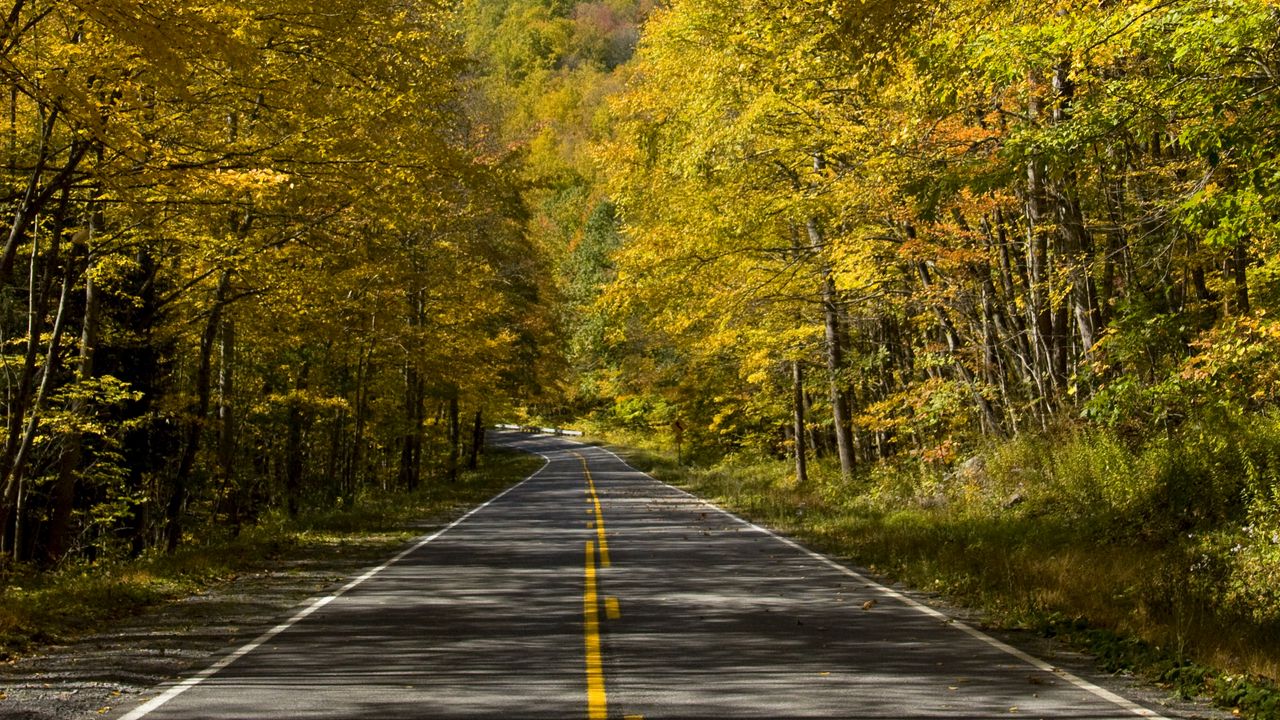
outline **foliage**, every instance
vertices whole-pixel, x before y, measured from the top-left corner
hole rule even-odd
[[[185,3],[104,0],[85,3],[15,1],[5,30],[3,79],[10,85],[7,154],[0,202],[10,221],[0,259],[0,351],[6,371],[0,458],[0,545],[9,559],[42,563],[135,555],[158,543],[170,550],[223,526],[240,529],[281,508],[293,515],[381,488],[448,479],[466,462],[472,419],[503,408],[530,385],[525,367],[536,362],[552,319],[537,289],[548,263],[531,249],[515,171],[489,148],[466,109],[468,60],[448,3],[363,2]]]
[[[677,465],[670,445],[655,446],[650,435],[625,435],[645,448],[623,452],[636,466],[832,554],[869,567],[872,572],[983,610],[985,622],[1056,636],[1091,651],[1106,671],[1134,670],[1187,697],[1209,692],[1222,707],[1239,708],[1243,717],[1269,718],[1275,709],[1280,604],[1259,572],[1274,555],[1278,527],[1272,519],[1245,526],[1205,524],[1191,527],[1166,524],[1160,518],[1158,478],[1147,479],[1148,494],[1129,489],[1132,473],[1150,472],[1170,461],[1171,445],[1157,442],[1137,453],[1106,431],[1000,443],[990,448],[981,463],[951,474],[912,465],[869,471],[850,486],[829,462],[817,465],[810,486],[796,486],[784,462],[741,453],[722,459]],[[1211,481],[1226,483],[1235,451],[1223,449],[1206,462],[1222,463],[1221,475]],[[1277,435],[1273,424],[1246,429],[1250,445]]]
[[[668,393],[669,379],[705,362],[723,366],[681,393],[707,400],[695,422],[709,428],[727,414],[745,413],[768,428],[787,425],[785,397],[805,397],[809,425],[837,439],[846,425],[858,455],[868,461],[895,455],[939,456],[939,448],[974,446],[980,437],[1049,428],[1061,416],[1079,413],[1113,424],[1174,427],[1205,402],[1227,402],[1231,413],[1275,406],[1265,382],[1271,265],[1276,229],[1276,12],[1266,2],[1062,3],[1040,7],[1014,2],[811,4],[682,0],[655,14],[630,65],[627,90],[610,105],[616,127],[598,152],[623,218],[625,237],[604,302],[618,318],[615,341],[678,360],[632,370],[622,364],[623,392]],[[790,361],[810,367],[800,395],[759,368]],[[736,403],[763,393],[778,399],[769,415]],[[1260,387],[1228,381],[1232,373],[1262,372]],[[749,324],[767,329],[749,340],[725,329]],[[847,419],[818,420],[843,402],[850,406]],[[824,295],[824,278],[834,282],[835,297]]]

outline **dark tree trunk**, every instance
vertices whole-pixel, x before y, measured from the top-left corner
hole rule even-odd
[[[477,410],[474,417],[474,421],[472,431],[472,438],[467,466],[469,470],[476,470],[478,466],[478,458],[483,448],[485,440],[485,429],[483,423],[483,410]]]
[[[400,486],[410,490],[416,489],[420,485],[423,423],[425,411],[423,386],[416,369],[407,365],[404,372],[405,382],[405,418],[406,428],[401,440],[401,448],[398,477]]]
[[[821,287],[821,302],[824,324],[825,351],[832,408],[834,431],[842,475],[846,480],[852,478],[855,462],[847,395],[844,386],[844,341],[840,326],[838,294],[835,285],[833,268],[824,265],[822,272]],[[812,247],[821,248],[825,247],[825,238],[816,219],[810,219],[806,226]]]
[[[448,441],[449,445],[446,469],[448,479],[451,483],[458,479],[459,469],[461,435],[459,401],[456,389],[450,396],[448,404]]]
[[[290,403],[288,411],[285,456],[285,489],[287,510],[290,516],[295,518],[300,514],[303,489],[304,457],[303,438],[304,428],[307,418],[301,399],[296,397]],[[304,362],[300,370],[296,383],[296,390],[300,392],[307,390],[310,362]]]
[[[1239,315],[1248,315],[1250,311],[1250,302],[1249,291],[1247,282],[1248,252],[1246,240],[1241,239],[1234,247],[1231,259],[1231,265],[1234,288],[1234,311]]]
[[[791,362],[793,390],[792,397],[793,419],[793,451],[796,471],[797,483],[803,485],[808,484],[807,463],[805,404],[804,381],[804,371],[801,361],[797,360]]]
[[[219,366],[219,397],[218,414],[219,418],[218,465],[227,517],[232,533],[239,535],[243,500],[237,478],[235,463],[237,451],[237,434],[234,398],[235,389],[236,341],[235,324],[233,318],[225,317],[222,324]]]
[[[181,542],[183,530],[183,515],[190,490],[191,477],[210,403],[211,389],[212,355],[230,285],[231,273],[229,269],[221,272],[210,313],[200,340],[198,364],[195,380],[195,401],[188,409],[190,416],[187,420],[183,448],[174,477],[165,516],[165,536],[166,550],[171,553],[176,550]]]

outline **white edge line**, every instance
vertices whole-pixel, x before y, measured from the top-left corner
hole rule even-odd
[[[480,505],[472,509],[443,528],[422,538],[390,559],[360,575],[329,595],[318,597],[287,620],[271,628],[201,671],[168,688],[165,692],[123,716],[120,720],[137,720],[158,709],[188,690],[195,687],[321,608],[436,539],[509,493],[533,479],[550,465],[550,459],[539,453],[545,464],[526,478],[499,493]]]
[[[1112,703],[1137,716],[1161,720],[1170,720],[1152,710],[1063,669],[1054,666],[958,620],[865,576],[826,556],[807,548],[795,541],[745,519],[705,499],[652,477],[647,473],[637,470],[615,452],[601,446],[585,446],[595,448],[610,455],[631,469],[734,520],[739,523],[789,546],[845,575],[874,588],[881,594],[892,598],[923,614],[934,618],[992,647],[1024,662],[1039,670],[1051,673],[1077,687]]]

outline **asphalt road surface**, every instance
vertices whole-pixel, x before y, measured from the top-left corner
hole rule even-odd
[[[837,564],[635,471],[608,451],[553,437],[491,432],[491,441],[541,454],[549,461],[536,475],[335,592],[307,604],[297,614],[198,674],[157,691],[141,706],[121,710],[122,718],[617,718],[1070,718],[1077,719],[1161,717],[1156,713],[997,641]]]

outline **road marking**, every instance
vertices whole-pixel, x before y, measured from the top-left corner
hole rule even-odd
[[[608,597],[605,602],[606,612],[606,617],[611,620],[618,620],[621,616],[619,602],[616,597]]]
[[[601,567],[611,567],[603,515],[601,505],[586,458],[578,453],[574,453],[582,462],[584,475],[588,485],[588,494],[593,505],[595,517],[595,527],[597,531]]]
[[[1159,720],[1170,720],[1158,713],[1087,680],[1030,655],[971,626],[875,581],[790,539],[740,517],[729,511],[682,489],[661,481],[634,468],[616,453],[605,448],[595,447],[634,471],[755,531],[772,538],[839,572],[875,590],[883,596],[892,598],[921,613],[939,620],[949,627],[956,629],[993,648],[1014,657],[1039,670],[1050,673],[1099,698],[1110,702],[1137,716]]]
[[[550,466],[550,459],[540,454],[545,462],[543,466],[523,480],[469,511],[443,528],[423,538],[385,562],[352,580],[331,594],[317,598],[287,620],[264,632],[255,639],[220,659],[202,671],[174,685],[160,695],[126,714],[119,720],[137,720],[153,712],[185,692],[207,680],[236,661],[265,644],[284,631],[364,582],[451,530],[511,492],[532,480]]]
[[[584,601],[584,634],[585,638],[588,715],[588,720],[604,720],[607,716],[607,703],[603,675],[601,642],[599,628],[599,616],[594,542],[587,540],[586,545]]]

